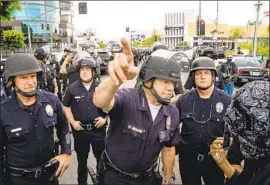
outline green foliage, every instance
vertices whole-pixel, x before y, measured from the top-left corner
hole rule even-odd
[[[101,49],[102,49],[106,47],[105,43],[102,42],[104,41],[100,41],[98,44],[100,48]]]
[[[188,42],[184,41],[183,43],[178,43],[177,46],[181,46],[188,47],[189,46]]]
[[[150,37],[148,37],[142,41],[136,41],[133,43],[133,47],[148,47],[152,46],[155,42],[160,42],[162,40],[162,36],[163,35],[159,34],[155,29]]]
[[[3,43],[5,44],[2,46],[6,49],[11,50],[9,51],[14,51],[18,49],[23,48],[25,46],[24,41],[24,36],[22,32],[14,30],[5,30],[7,31],[3,31]]]
[[[237,28],[234,28],[230,30],[230,38],[234,40],[238,39],[243,38],[244,34],[244,33],[241,29]]]
[[[267,45],[262,45],[259,41],[257,46],[256,53],[256,54],[260,54],[264,56],[269,57],[269,46]],[[250,41],[249,43],[247,42],[248,43],[243,43],[238,46],[242,49],[248,49],[251,54],[253,51],[253,45]]]
[[[20,10],[22,9],[21,4],[21,2],[19,1],[0,1],[0,20],[3,21],[12,21],[13,19],[12,20],[12,15],[15,11]]]

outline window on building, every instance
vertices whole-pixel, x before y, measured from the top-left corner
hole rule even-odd
[[[44,24],[41,24],[41,29],[44,30]]]

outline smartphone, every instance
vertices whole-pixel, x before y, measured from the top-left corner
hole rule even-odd
[[[224,138],[223,143],[223,149],[225,150],[229,149],[230,145],[230,139],[231,135],[228,128],[228,125],[226,124],[224,129],[223,140]]]

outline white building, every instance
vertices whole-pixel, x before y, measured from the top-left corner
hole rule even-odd
[[[196,18],[195,16],[195,12],[191,10],[188,10],[184,11],[174,12],[166,13],[165,16],[165,23],[164,27],[165,31],[165,42],[168,46],[169,48],[173,48],[179,44],[180,44],[185,41],[191,44],[192,44],[193,40],[193,39],[188,37],[188,23],[193,22],[195,22]]]

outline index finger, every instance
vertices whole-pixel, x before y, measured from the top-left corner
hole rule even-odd
[[[123,53],[126,55],[132,55],[131,45],[130,44],[127,39],[123,38],[121,39],[121,43],[123,47]]]

